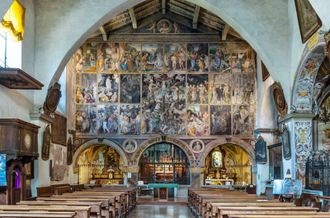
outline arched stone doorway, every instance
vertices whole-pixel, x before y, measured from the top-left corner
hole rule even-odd
[[[74,154],[73,159],[73,167],[75,175],[74,180],[75,183],[89,183],[90,177],[95,180],[97,184],[124,184],[124,177],[123,173],[125,168],[127,168],[128,162],[127,156],[120,146],[108,140],[104,140],[100,142],[96,139],[85,142],[79,147]],[[92,148],[96,148],[90,152],[90,160],[85,163],[81,163],[82,155],[86,156],[85,152]],[[114,164],[113,166],[112,161]]]
[[[134,166],[135,167],[139,168],[138,164],[140,161],[144,152],[151,146],[160,143],[166,143],[173,144],[176,146],[177,146],[183,150],[188,158],[192,168],[194,167],[193,164],[195,161],[195,157],[192,150],[189,146],[188,144],[183,141],[182,140],[167,136],[160,136],[158,137],[152,138],[142,143],[138,148],[134,154],[132,158]]]

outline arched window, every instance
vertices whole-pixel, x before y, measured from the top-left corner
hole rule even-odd
[[[189,177],[190,177],[189,166],[190,165],[189,160],[183,150],[177,146],[171,144],[163,143],[161,144],[157,144],[150,147],[145,151],[140,160],[139,166],[141,167],[139,176],[139,180],[144,182],[144,184],[153,183],[167,183],[186,184],[190,184]]]

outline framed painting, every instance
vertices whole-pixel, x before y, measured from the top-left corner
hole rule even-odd
[[[284,157],[286,160],[290,160],[291,158],[291,154],[290,139],[290,135],[288,130],[286,126],[284,124],[282,135],[283,152]]]
[[[282,115],[286,115],[287,113],[287,103],[286,103],[284,95],[283,90],[276,81],[273,85],[273,95],[274,101],[276,105],[278,110]]]
[[[55,113],[55,119],[53,124],[52,125],[52,142],[58,144],[66,146],[67,130],[67,118],[64,116],[58,113]]]
[[[309,1],[310,0],[295,0],[296,9],[298,20],[302,43],[304,43],[322,26],[322,22],[313,8]]]
[[[262,70],[262,78],[263,82],[267,80],[266,79],[270,77],[270,74],[268,70],[262,61],[261,60]]]
[[[267,158],[266,143],[262,137],[259,137],[259,138],[255,146],[255,150],[256,162],[260,164],[266,164],[267,160]]]

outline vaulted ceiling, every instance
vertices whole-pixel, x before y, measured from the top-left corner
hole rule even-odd
[[[207,28],[209,31],[220,34],[222,40],[232,39],[241,40],[242,38],[239,34],[219,17],[211,12],[197,5],[191,3],[185,0],[147,0],[121,13],[103,25],[100,29],[90,36],[90,38],[101,37],[106,42],[110,35],[118,33],[123,28],[128,28],[137,29],[149,23],[162,16],[166,18],[167,17],[174,19],[179,23],[191,29],[203,29]]]

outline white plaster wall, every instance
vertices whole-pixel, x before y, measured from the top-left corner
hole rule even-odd
[[[66,67],[66,100],[67,98],[66,105],[66,114],[68,118],[67,123],[67,128],[70,129],[74,129],[74,121],[73,117],[75,117],[74,103],[75,99],[74,93],[76,92],[74,91],[75,85],[75,64],[74,57],[72,57],[69,61]],[[63,97],[63,92],[62,95]]]
[[[320,18],[322,22],[323,26],[323,27],[325,30],[329,30],[330,28],[329,10],[330,6],[330,1],[326,0],[309,0],[314,9]]]
[[[262,76],[261,61],[260,57],[258,55],[257,58],[257,74],[256,83],[257,89],[256,93],[257,97],[256,103],[257,101],[256,107],[257,107],[256,111],[257,115],[257,128],[274,128],[274,118],[275,108],[274,103],[272,99],[272,93],[270,87],[274,82],[271,76],[263,82]]]
[[[26,121],[30,121],[29,114],[33,107],[33,97],[34,91],[18,90],[12,90],[0,85],[0,98],[2,103],[0,105],[0,118],[18,118]],[[34,0],[20,0],[21,4],[26,8],[25,19],[25,27],[24,40],[22,43],[22,69],[27,73],[32,76],[34,76],[34,50],[35,28],[35,9]],[[1,0],[0,5],[0,15],[2,18],[11,5],[11,1],[5,0]],[[7,9],[2,13],[5,8]]]

